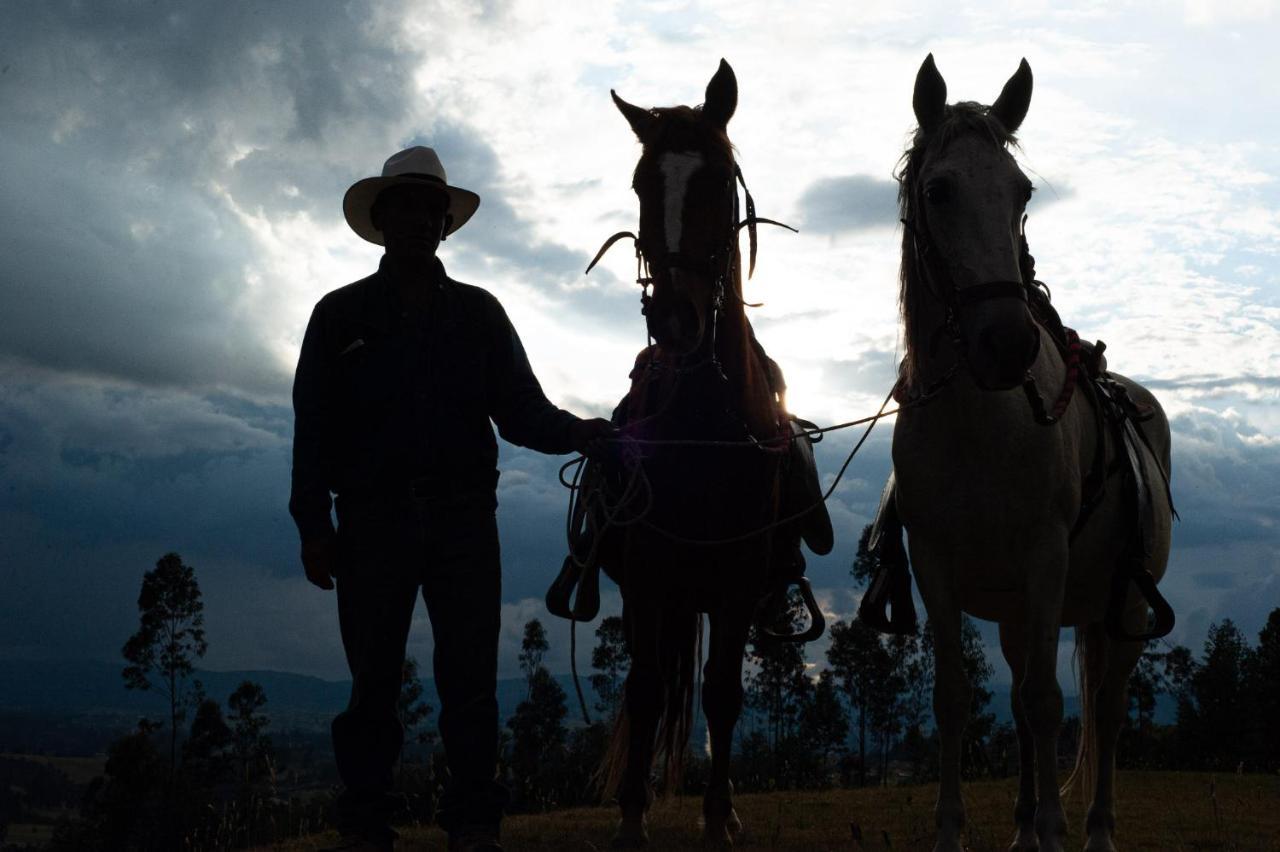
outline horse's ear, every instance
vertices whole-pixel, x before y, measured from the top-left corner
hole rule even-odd
[[[926,134],[942,122],[942,117],[947,108],[947,83],[933,63],[933,54],[929,54],[920,65],[920,69],[915,74],[915,92],[911,97],[911,109],[915,110],[915,119]]]
[[[611,88],[610,93],[615,104],[630,125],[637,137],[643,141],[646,131],[655,118],[651,112],[640,107],[635,106],[627,102],[618,96]]]
[[[1033,76],[1028,62],[1023,58],[1017,71],[1005,84],[999,97],[990,108],[991,113],[998,118],[1010,134],[1015,133],[1027,114],[1032,93]]]
[[[735,74],[727,62],[722,57],[717,71],[707,86],[703,108],[703,114],[719,127],[725,128],[736,110],[738,90]]]
[[[923,62],[917,74],[913,96],[913,108],[919,127],[927,133],[937,127],[944,117],[946,105],[946,83],[936,66],[931,52]]]

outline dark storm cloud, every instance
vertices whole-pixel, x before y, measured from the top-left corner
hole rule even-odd
[[[851,175],[821,179],[807,186],[799,200],[802,230],[829,235],[882,227],[893,227],[897,222],[897,185],[895,181],[864,175]]]
[[[122,2],[25,4],[7,9],[0,50],[10,72],[0,77],[0,111],[7,117],[0,158],[7,182],[0,200],[0,252],[8,261],[0,275],[0,355],[39,365],[157,384],[230,388],[278,397],[289,380],[267,342],[280,334],[269,282],[251,282],[259,248],[238,210],[268,222],[301,212],[321,224],[337,224],[343,192],[353,180],[377,172],[388,153],[413,142],[436,146],[455,180],[481,192],[485,205],[461,242],[462,270],[481,285],[495,267],[558,295],[557,285],[579,281],[589,255],[537,237],[505,199],[501,158],[469,128],[413,112],[422,104],[412,79],[422,56],[394,31],[402,16],[386,4],[358,3],[320,7],[302,1],[281,3],[167,4],[163,8]],[[596,285],[575,293],[569,308],[595,320],[615,316],[624,306],[603,270]]]
[[[1244,542],[1275,542],[1280,523],[1280,494],[1274,486],[1280,479],[1280,445],[1245,422],[1209,412],[1195,410],[1172,418],[1173,446],[1173,481],[1175,502],[1183,520],[1175,529],[1175,546],[1195,547]]]
[[[60,369],[111,375],[153,384],[223,385],[259,393],[282,391],[283,379],[261,333],[270,319],[243,309],[247,267],[254,261],[251,236],[224,199],[265,216],[323,203],[335,209],[348,173],[339,167],[372,127],[390,126],[403,119],[413,57],[387,49],[361,3],[334,8],[340,16],[318,15],[309,3],[268,4],[43,3],[8,6],[0,53],[12,69],[0,78],[0,108],[7,120],[0,156],[8,183],[0,201],[0,251],[7,259],[0,281],[0,354]]]
[[[141,576],[163,552],[176,551],[197,562],[256,566],[258,573],[296,576],[296,555],[291,523],[286,512],[289,470],[287,436],[275,431],[284,414],[251,401],[145,388],[125,383],[80,380],[50,373],[0,371],[0,433],[8,437],[0,457],[4,483],[0,497],[0,580],[7,592],[0,601],[0,651],[35,647],[43,656],[113,656],[136,619],[133,603]],[[219,618],[235,615],[234,597],[229,597]]]

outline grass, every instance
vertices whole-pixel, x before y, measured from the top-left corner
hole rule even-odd
[[[105,756],[83,757],[65,757],[41,755],[0,753],[0,757],[46,764],[64,772],[73,784],[87,784],[96,777],[102,775],[105,764]]]
[[[1119,779],[1117,845],[1124,852],[1269,852],[1280,849],[1280,776],[1161,772],[1122,772]],[[843,850],[930,850],[933,840],[933,808],[936,785],[879,789],[812,791],[741,795],[734,802],[747,830],[737,848],[765,850]],[[588,852],[607,848],[617,816],[616,807],[596,807],[510,817],[503,826],[503,846],[509,850],[559,850]],[[1014,779],[966,784],[965,791],[968,820],[966,843],[970,852],[1004,852],[1012,835],[1012,807],[1016,789]],[[650,817],[651,850],[702,850],[699,837],[700,798],[682,797],[657,802]],[[404,830],[401,849],[444,850],[445,837],[438,829],[423,827]],[[1066,803],[1069,823],[1068,849],[1082,849],[1084,804],[1074,799]],[[319,849],[335,838],[329,833],[275,847],[290,852]]]

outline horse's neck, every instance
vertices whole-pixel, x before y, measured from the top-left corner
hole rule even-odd
[[[757,351],[750,325],[740,303],[733,303],[722,312],[717,328],[717,357],[730,384],[732,400],[752,434],[761,439],[772,437],[779,428],[777,403],[769,379],[767,365]]]

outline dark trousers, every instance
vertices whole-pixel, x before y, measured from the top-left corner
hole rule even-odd
[[[369,834],[383,831],[401,803],[392,793],[393,770],[404,742],[398,707],[406,643],[419,588],[427,607],[434,639],[434,678],[440,700],[438,722],[450,773],[438,820],[447,831],[469,825],[498,825],[508,793],[496,780],[499,711],[495,697],[500,605],[500,554],[491,493],[478,499],[445,502],[341,500],[338,507],[341,562],[336,583],[341,634],[353,684],[349,705],[331,724],[337,769],[346,788],[334,806],[339,830]]]

